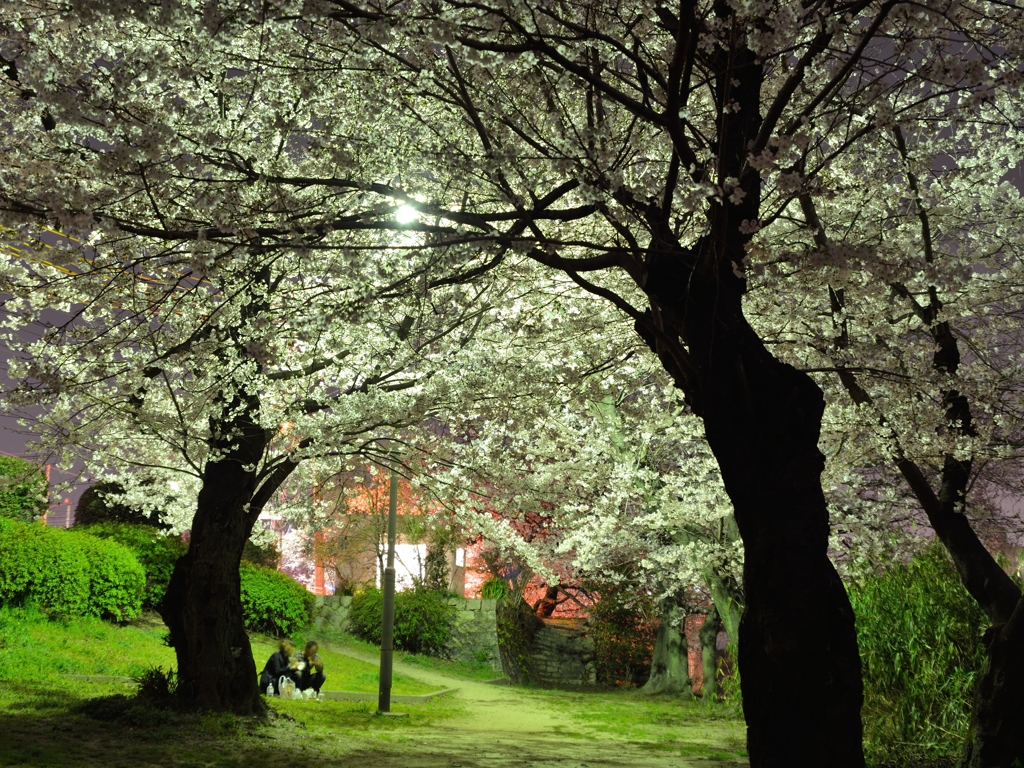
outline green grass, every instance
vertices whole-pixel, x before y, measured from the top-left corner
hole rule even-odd
[[[502,761],[520,757],[524,747],[535,764],[563,764],[628,748],[636,765],[645,765],[644,754],[654,760],[690,758],[743,762],[743,726],[732,709],[676,700],[641,697],[632,692],[588,693],[510,688],[508,705],[477,706],[470,697],[446,696],[421,705],[395,705],[392,711],[408,713],[408,718],[394,719],[375,717],[373,703],[268,700],[274,715],[267,721],[224,714],[198,714],[156,709],[138,700],[125,700],[115,721],[98,717],[111,701],[99,698],[133,693],[131,685],[75,681],[54,671],[73,662],[83,671],[94,674],[126,674],[162,660],[165,666],[174,660],[170,650],[162,645],[163,626],[155,621],[120,628],[89,619],[61,625],[32,612],[0,608],[0,730],[3,734],[0,766],[148,766],[163,768],[287,768],[316,765],[415,765],[425,768],[449,768],[458,757],[477,755],[487,739],[487,723],[507,729],[518,713],[527,713],[529,744],[507,747]],[[322,648],[329,675],[333,665],[341,680],[344,658]],[[254,649],[260,654],[273,650],[274,640],[254,636]],[[378,649],[351,641],[344,645],[374,655]],[[516,741],[520,728],[516,725],[502,737]],[[340,638],[309,634],[332,646]],[[459,666],[429,665],[447,672]],[[360,675],[358,664],[348,679]],[[370,690],[376,690],[375,668]]]
[[[686,700],[665,696],[647,696],[634,691],[576,692],[544,690],[545,703],[560,715],[555,719],[563,724],[554,729],[567,738],[591,739],[598,734],[634,744],[641,744],[648,750],[671,752],[684,756],[719,760],[746,757],[742,716],[737,706],[717,703],[711,704],[696,699]]]
[[[174,651],[162,642],[167,629],[152,618],[122,627],[94,618],[84,617],[64,622],[50,621],[37,610],[0,607],[0,680],[36,680],[54,675],[73,674],[118,675],[135,676],[154,666],[170,667],[175,665]]]
[[[309,702],[273,700],[271,709],[278,714],[268,723],[255,718],[241,718],[225,714],[181,714],[142,707],[131,710],[130,716],[117,722],[105,722],[85,715],[78,709],[90,698],[131,692],[125,685],[74,682],[59,677],[41,681],[0,685],[0,725],[5,739],[0,755],[0,766],[101,766],[113,768],[134,768],[138,766],[172,766],[176,768],[289,768],[308,765],[334,765],[345,756],[382,748],[394,752],[406,748],[420,733],[462,712],[456,703],[445,697],[423,705],[394,706],[392,711],[407,711],[410,717],[399,719],[375,718],[371,704],[347,702]]]
[[[394,657],[396,661],[428,670],[472,680],[488,680],[500,678],[503,674],[484,662],[455,661],[400,651],[396,651]],[[341,632],[327,625],[321,628],[309,627],[302,633],[303,637],[314,638],[320,642],[348,649],[367,655],[375,656],[380,654],[380,647],[362,640],[348,633]]]
[[[379,687],[379,675],[377,666],[328,649],[320,646],[319,652],[325,666],[326,683],[323,690],[377,693]],[[437,690],[437,686],[432,686],[394,672],[392,686],[392,693],[418,695]],[[270,655],[277,650],[278,645],[276,640],[264,636],[250,635],[253,654],[257,663],[257,669],[261,669]]]
[[[152,614],[128,626],[118,626],[93,618],[80,618],[64,622],[51,621],[37,610],[5,607],[0,607],[0,680],[34,680],[65,674],[138,676],[151,667],[172,668],[176,665],[174,651],[163,643],[167,628]],[[377,666],[322,648],[319,652],[325,664],[326,690],[364,692],[377,692],[379,680]],[[394,674],[392,693],[418,695],[432,692],[437,688],[400,674]],[[252,648],[258,671],[277,648],[277,641],[266,636],[250,635]]]

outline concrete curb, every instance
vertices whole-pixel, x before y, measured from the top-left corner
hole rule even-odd
[[[426,694],[419,695],[391,694],[391,702],[401,704],[423,704],[458,690],[458,688],[448,688]],[[376,703],[378,699],[378,693],[323,690],[324,700],[352,701],[368,701]],[[83,682],[96,683],[113,683],[132,684],[136,682],[132,677],[113,675],[90,675],[66,674],[65,677]]]
[[[84,682],[97,683],[115,683],[132,684],[136,682],[132,677],[115,675],[93,675],[65,674],[64,677]]]
[[[449,688],[421,695],[414,695],[392,694],[390,698],[392,703],[407,704],[424,704],[436,698],[455,692],[459,688]],[[353,692],[322,690],[323,697],[328,700],[359,701],[368,701],[376,703],[378,699],[378,693]]]

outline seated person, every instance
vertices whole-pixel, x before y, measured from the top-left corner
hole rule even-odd
[[[281,640],[278,651],[271,655],[260,675],[259,687],[262,694],[280,695],[280,682],[283,676],[298,682],[297,667],[290,657],[295,651],[295,646],[289,639]]]
[[[314,696],[318,696],[326,679],[323,670],[324,665],[318,653],[318,644],[314,641],[309,641],[301,654],[295,654],[292,666],[295,670],[295,679],[298,690],[304,692],[312,690]]]

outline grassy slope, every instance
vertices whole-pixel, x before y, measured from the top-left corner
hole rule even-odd
[[[442,673],[474,680],[491,680],[501,677],[502,673],[496,670],[486,663],[480,662],[454,661],[399,651],[395,651],[395,660],[410,665]],[[329,626],[307,630],[308,637],[334,646],[348,649],[372,656],[380,653],[380,647],[349,634],[338,631]]]
[[[0,680],[37,680],[56,675],[73,674],[118,675],[136,676],[152,667],[175,667],[175,653],[162,642],[167,628],[153,617],[122,627],[96,619],[84,618],[68,622],[54,622],[33,611],[0,608]],[[373,692],[378,691],[378,674],[376,666],[321,648],[327,677],[326,690]],[[424,694],[436,688],[396,673],[392,691],[397,694]],[[258,670],[277,647],[277,640],[252,634],[251,643]]]

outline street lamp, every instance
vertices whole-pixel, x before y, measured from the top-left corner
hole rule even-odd
[[[390,713],[390,704],[392,681],[394,608],[395,584],[395,569],[394,565],[396,528],[398,476],[393,468],[391,474],[389,499],[387,564],[383,577],[383,609],[378,706],[378,713]]]

